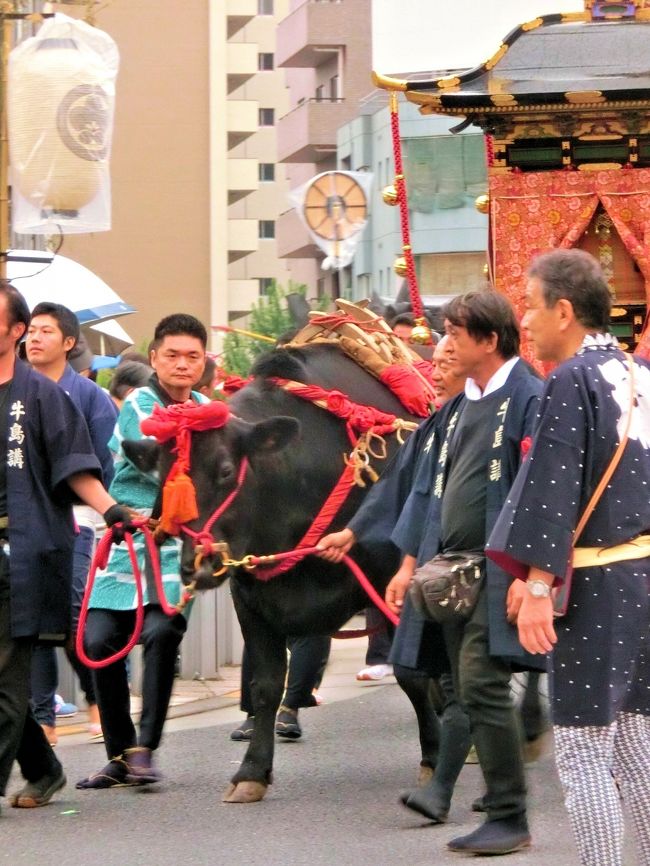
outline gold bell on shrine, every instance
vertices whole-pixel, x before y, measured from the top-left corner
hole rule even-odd
[[[488,194],[483,194],[478,196],[475,200],[475,207],[478,212],[484,214],[488,214],[490,206],[490,198]]]
[[[407,264],[405,256],[400,256],[395,259],[393,267],[394,271],[398,276],[403,277],[407,276]]]
[[[421,319],[418,319],[416,324],[411,333],[410,340],[414,343],[421,345],[429,345],[432,341],[430,328],[425,324],[425,320]]]
[[[397,189],[393,183],[384,187],[382,191],[382,198],[385,204],[391,206],[396,206],[399,202],[399,197]]]

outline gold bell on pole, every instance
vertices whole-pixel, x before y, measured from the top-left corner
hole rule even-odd
[[[417,318],[415,326],[412,331],[410,338],[411,342],[421,345],[430,345],[432,341],[431,330],[425,318]]]
[[[490,206],[490,198],[488,194],[483,194],[478,196],[475,200],[475,207],[478,212],[484,214],[488,214]]]
[[[403,277],[407,276],[407,271],[408,273],[406,258],[403,256],[399,256],[395,259],[393,267],[394,271],[398,276]]]
[[[399,204],[399,197],[397,189],[393,183],[384,187],[382,191],[382,198],[385,204],[391,206],[395,206]]]

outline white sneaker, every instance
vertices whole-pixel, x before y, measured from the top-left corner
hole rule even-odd
[[[389,676],[393,675],[393,669],[391,665],[385,664],[380,664],[363,668],[356,676],[357,681],[377,681]]]

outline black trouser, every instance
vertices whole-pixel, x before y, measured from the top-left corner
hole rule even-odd
[[[61,771],[61,765],[47,741],[42,729],[35,720],[29,707],[31,658],[33,645],[33,640],[26,638],[15,639],[11,637],[10,593],[8,560],[4,552],[0,552],[0,796],[4,796],[14,760],[18,760],[24,777],[31,782],[37,781],[46,775],[54,775]]]
[[[498,657],[489,654],[487,592],[483,587],[471,619],[463,626],[445,626],[444,631],[455,687],[461,703],[469,714],[472,736],[486,784],[485,806],[489,821],[509,817],[526,812],[526,789],[519,719],[512,701],[510,685],[511,666]]]
[[[157,605],[146,605],[142,632],[143,656],[142,708],[138,738],[130,713],[130,695],[125,658],[95,672],[95,687],[108,759],[122,755],[126,749],[139,745],[154,750],[159,746],[172,692],[177,652],[187,626],[185,618],[180,614],[170,617]],[[110,656],[126,644],[134,629],[135,611],[120,611],[104,609],[91,609],[88,614],[85,636],[86,651],[90,659],[97,660]]]
[[[313,706],[315,702],[311,691],[319,686],[329,657],[331,642],[330,636],[311,635],[300,637],[287,638],[287,644],[291,654],[288,671],[287,685],[282,704],[292,709]],[[251,687],[253,674],[248,653],[244,646],[241,674],[241,691],[240,708],[249,715],[254,715]]]

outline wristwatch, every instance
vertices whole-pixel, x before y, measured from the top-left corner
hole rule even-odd
[[[526,585],[530,594],[535,598],[549,598],[551,594],[551,588],[544,580],[532,578],[526,581]]]

